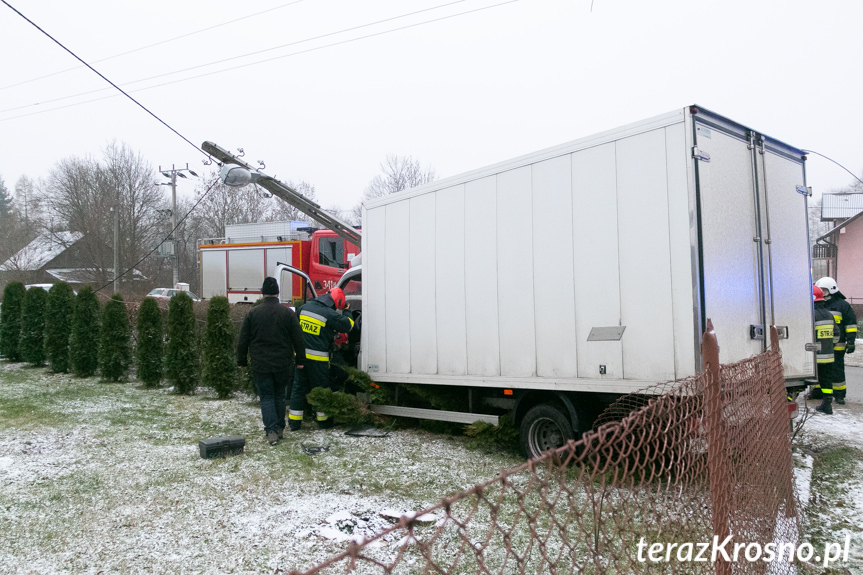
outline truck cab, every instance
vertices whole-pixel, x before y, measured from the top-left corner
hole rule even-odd
[[[333,230],[318,230],[313,232],[311,243],[311,255],[309,265],[308,274],[312,281],[314,288],[319,292],[325,292],[337,286],[340,278],[350,267],[353,260],[359,253],[359,248],[338,235]]]
[[[261,298],[260,288],[266,276],[277,277],[277,263],[285,263],[306,275],[316,291],[320,293],[333,288],[359,252],[359,248],[330,230],[296,226],[299,222],[266,222],[258,224],[239,224],[226,227],[226,237],[199,240],[199,258],[203,298],[226,296],[231,303],[253,303]],[[281,284],[282,297],[297,303],[308,299],[303,281],[297,275],[292,282]]]

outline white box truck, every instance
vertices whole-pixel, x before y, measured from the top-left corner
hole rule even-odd
[[[716,328],[723,364],[756,355],[769,345],[769,325],[778,326],[786,380],[790,385],[815,376],[805,152],[700,107],[691,107],[371,201],[363,209],[362,262],[342,279],[362,279],[362,327],[359,366],[377,382],[445,386],[464,391],[463,412],[384,406],[374,407],[381,413],[457,421],[496,420],[494,415],[510,410],[521,429],[522,447],[529,456],[560,445],[587,425],[605,399],[701,371],[700,343],[708,317]]]

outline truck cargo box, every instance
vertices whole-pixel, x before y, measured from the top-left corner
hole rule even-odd
[[[813,354],[805,346],[813,341],[811,283],[804,152],[702,108],[693,106],[372,201],[363,209],[363,324],[360,366],[377,381],[461,386],[627,393],[660,382],[693,375],[701,369],[700,342],[708,317],[716,328],[722,363],[740,360],[765,350],[770,324],[779,327],[786,379],[801,379],[814,376]]]

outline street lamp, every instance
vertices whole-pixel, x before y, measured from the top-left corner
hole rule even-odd
[[[248,169],[235,164],[226,164],[220,169],[219,175],[220,179],[224,185],[231,187],[242,187],[251,183],[254,184],[260,181],[263,176],[257,172],[253,172]]]

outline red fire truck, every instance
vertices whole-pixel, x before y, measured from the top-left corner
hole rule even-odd
[[[226,296],[231,303],[253,303],[261,297],[260,288],[266,276],[278,277],[277,264],[282,263],[304,271],[310,278],[317,293],[325,292],[333,287],[360,251],[358,247],[331,230],[316,230],[301,222],[269,222],[265,223],[226,226],[226,237],[199,240],[199,265],[203,298],[208,299],[216,295]],[[294,277],[289,290],[282,284],[280,298],[284,303],[293,304],[303,299],[303,286],[299,277]]]

